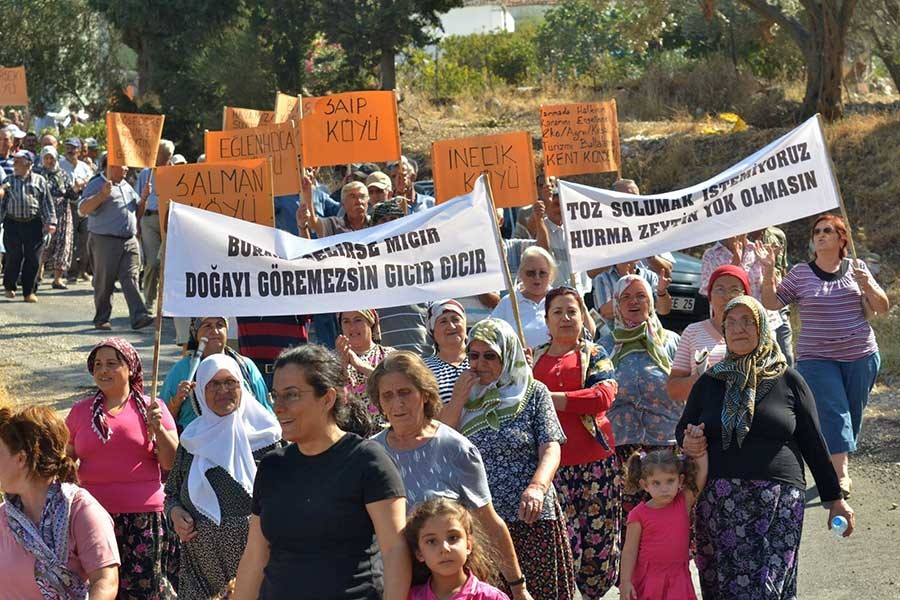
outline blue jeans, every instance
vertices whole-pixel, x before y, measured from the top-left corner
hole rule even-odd
[[[865,408],[867,404],[869,393],[874,385],[881,361],[879,351],[866,357],[850,362],[816,359],[803,359],[798,361],[797,369],[803,376],[813,393],[816,403],[820,426],[830,453],[836,454],[856,451]]]

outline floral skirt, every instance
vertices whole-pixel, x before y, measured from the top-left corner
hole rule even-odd
[[[566,533],[566,526],[561,507],[557,503],[555,507],[555,519],[538,520],[529,525],[521,521],[507,522],[508,527],[522,572],[526,579],[526,586],[534,600],[572,600],[575,596],[575,585],[572,553]]]
[[[697,552],[695,561],[699,571],[703,600],[729,599],[738,600],[791,600],[796,598],[798,555],[803,523],[805,498],[803,490],[791,485],[769,481],[729,479],[710,479],[699,497],[696,508],[696,530]]]
[[[43,259],[46,269],[65,271],[69,268],[72,259],[74,230],[72,213],[67,199],[63,198],[56,200],[55,208],[57,217],[57,229],[51,238],[50,244],[45,247],[43,253]]]
[[[121,560],[119,572],[119,593],[116,600],[174,600],[177,596],[179,561],[179,546],[175,532],[171,530],[162,512],[151,512],[147,513],[124,513],[112,514]]]
[[[559,467],[554,481],[566,519],[569,539],[573,556],[576,580],[584,600],[592,600],[602,598],[616,582],[620,560],[619,539],[622,518],[620,469],[618,458],[614,454],[607,458],[587,464]]]

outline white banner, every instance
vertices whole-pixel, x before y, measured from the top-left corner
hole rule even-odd
[[[405,305],[451,297],[460,297],[505,289],[503,270],[484,181],[481,176],[472,192],[431,209],[374,227],[315,240],[303,239],[278,230],[178,203],[170,203],[166,256],[163,307],[165,316],[195,316],[213,314],[228,316],[256,316],[325,313]]]
[[[708,243],[830,210],[839,206],[839,197],[822,130],[817,118],[813,117],[789,133],[710,180],[686,189],[656,196],[638,196],[561,181],[559,185],[564,223],[573,270],[578,271],[601,267]]]

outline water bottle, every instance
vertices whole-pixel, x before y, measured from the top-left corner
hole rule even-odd
[[[831,530],[834,535],[839,538],[842,538],[847,529],[849,524],[846,518],[842,516],[838,515],[833,518],[831,522]]]

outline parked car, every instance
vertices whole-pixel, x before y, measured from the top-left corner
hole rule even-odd
[[[682,252],[673,252],[675,262],[671,276],[672,281],[668,289],[672,299],[672,309],[668,315],[661,315],[660,319],[666,328],[679,333],[689,324],[709,318],[709,305],[707,297],[701,294],[699,289],[701,270],[701,260]]]

